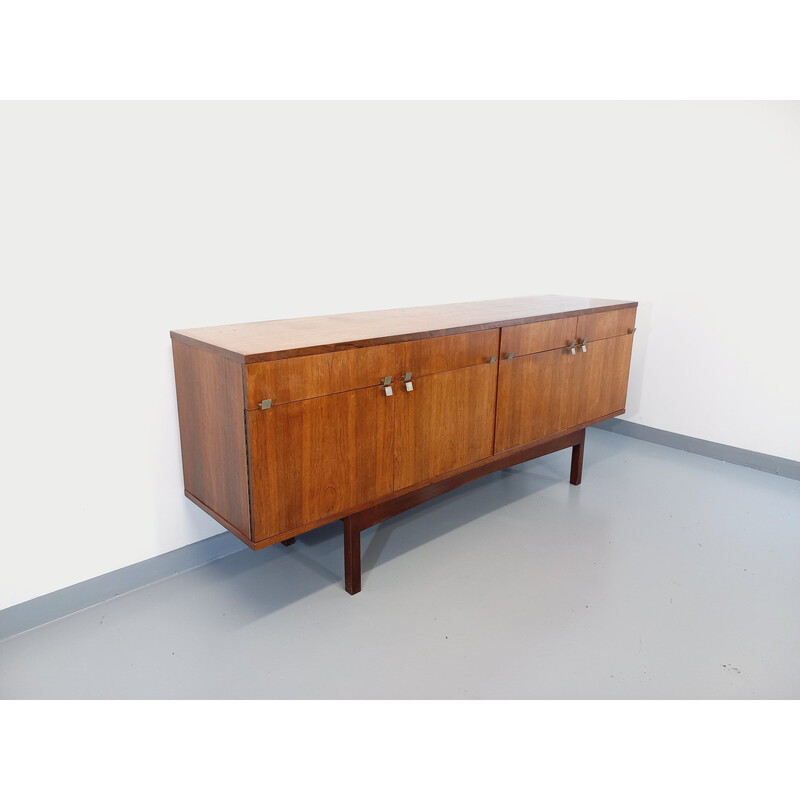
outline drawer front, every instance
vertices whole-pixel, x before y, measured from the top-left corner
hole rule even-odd
[[[564,347],[572,340],[576,338],[576,316],[512,326],[503,327],[500,351],[503,358],[512,352],[517,356],[546,351]]]
[[[581,339],[585,338],[591,341],[613,337],[626,334],[635,327],[636,308],[629,308],[619,310],[589,314],[578,317],[577,330],[577,337]]]
[[[256,409],[263,400],[268,399],[275,405],[373,386],[381,384],[386,376],[392,376],[396,365],[395,345],[384,345],[250,364],[246,366],[247,409]]]
[[[416,377],[486,363],[493,357],[498,357],[499,328],[471,333],[450,335],[400,343],[396,345],[397,351],[396,363],[399,377],[410,371]]]

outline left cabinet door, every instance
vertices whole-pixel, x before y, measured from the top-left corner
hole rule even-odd
[[[373,386],[247,412],[248,441],[254,542],[265,541],[297,528],[332,517],[353,507],[390,493],[393,487],[394,397],[387,397],[382,387]]]

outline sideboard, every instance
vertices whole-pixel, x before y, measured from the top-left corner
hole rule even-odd
[[[344,587],[352,595],[361,589],[361,530],[481,476],[571,446],[571,484],[580,484],[586,426],[624,413],[637,303],[551,295],[209,327],[171,331],[186,496],[253,549],[294,542],[297,535],[335,520],[344,520]]]

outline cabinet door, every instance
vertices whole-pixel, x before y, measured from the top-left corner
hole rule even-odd
[[[499,453],[576,425],[579,412],[577,388],[580,382],[580,361],[578,355],[572,355],[567,348],[547,351],[501,361],[499,369],[497,403],[497,421],[494,452]]]
[[[255,541],[260,541],[309,523],[326,518],[391,492],[393,483],[394,397],[386,397],[382,388],[377,386],[274,406],[270,409],[248,411],[248,434]]]
[[[395,451],[395,490],[417,484],[487,457],[492,454],[496,392],[497,363],[487,363],[428,375],[413,380],[413,391],[407,392],[403,383],[396,384]]]
[[[579,351],[576,360],[580,367],[577,385],[575,389],[578,400],[578,416],[575,425],[591,422],[607,415],[624,411],[625,407],[633,337],[632,333],[587,343],[587,353]]]

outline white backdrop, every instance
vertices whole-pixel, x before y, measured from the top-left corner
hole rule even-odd
[[[655,427],[791,459],[800,459],[796,273],[800,264],[800,103],[56,103],[0,105],[0,263],[3,267],[2,330],[5,381],[2,393],[3,509],[0,609],[216,534],[222,528],[183,497],[169,329],[276,318],[547,293],[639,300],[640,304],[626,419]]]

